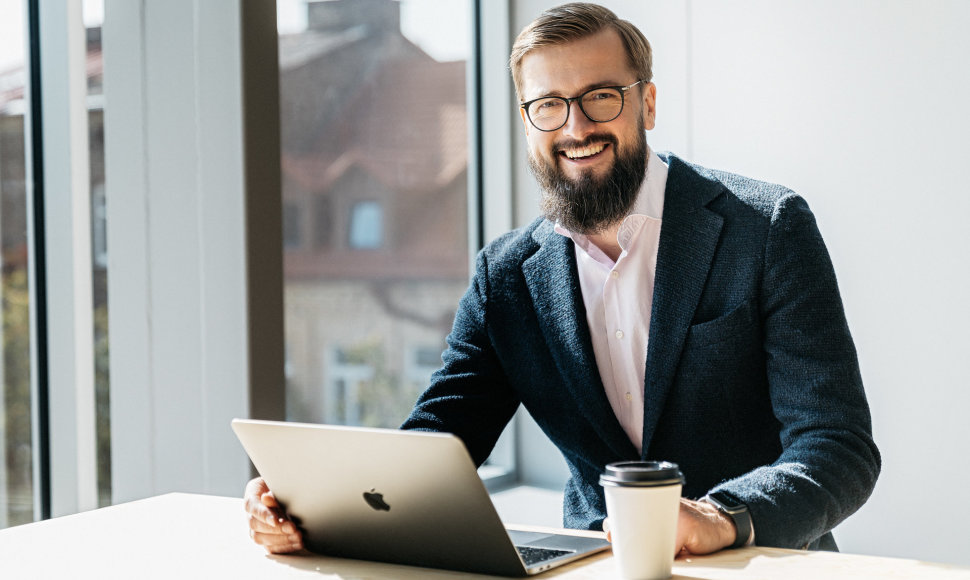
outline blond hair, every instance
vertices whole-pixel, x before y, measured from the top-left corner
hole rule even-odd
[[[649,43],[640,30],[630,22],[618,18],[610,9],[594,4],[577,2],[566,4],[546,10],[520,32],[513,45],[509,60],[509,64],[517,94],[521,100],[521,61],[530,51],[546,46],[560,45],[590,36],[608,28],[615,30],[621,38],[626,51],[629,66],[637,74],[637,80],[652,81],[652,51]]]

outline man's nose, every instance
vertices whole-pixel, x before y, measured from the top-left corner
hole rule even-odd
[[[570,105],[566,122],[562,129],[564,135],[580,140],[595,130],[595,123],[589,119],[581,109],[578,103],[574,101]]]

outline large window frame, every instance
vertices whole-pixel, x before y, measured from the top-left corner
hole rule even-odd
[[[227,426],[231,416],[283,417],[282,208],[279,193],[279,167],[266,160],[279,156],[278,94],[266,88],[268,78],[278,79],[274,3],[196,3],[189,7],[156,1],[104,0],[105,116],[110,310],[126,314],[111,317],[113,383],[127,386],[112,393],[113,504],[174,490],[237,495],[250,470]],[[36,61],[33,118],[33,261],[34,351],[35,502],[37,519],[98,507],[91,290],[90,192],[88,179],[83,27],[80,4],[28,1]],[[512,153],[515,121],[508,113],[513,93],[506,63],[511,13],[508,1],[472,1],[475,48],[467,80],[474,114],[470,116],[469,203],[469,262],[485,242],[517,225]],[[161,196],[180,182],[165,181],[166,167],[150,165],[160,152],[174,152],[179,144],[169,136],[180,128],[190,128],[198,161],[190,201],[195,209],[193,235],[165,232],[159,220],[170,216]],[[520,419],[516,416],[482,473],[490,490],[519,483]],[[182,291],[164,274],[178,255],[197,256],[192,293]],[[184,118],[158,104],[174,95],[165,87],[176,84],[192,92]],[[174,52],[168,40],[181,30],[190,35],[213,34],[218,40]],[[189,347],[201,349],[205,363],[190,375],[170,370]],[[192,346],[180,345],[171,328],[186,323]],[[203,406],[186,420],[172,398]],[[177,453],[194,436],[202,451],[182,458]],[[201,225],[218,217],[230,228],[208,232]],[[203,316],[196,321],[174,309],[182,307]],[[228,135],[236,144],[228,151],[218,135]],[[184,303],[163,302],[171,291]],[[165,473],[181,462],[188,465],[173,475]],[[220,167],[220,173],[201,171],[198,167]],[[182,64],[192,69],[176,80]],[[226,336],[242,336],[224,346]]]

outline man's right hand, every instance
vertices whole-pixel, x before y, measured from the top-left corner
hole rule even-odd
[[[290,521],[262,478],[255,478],[247,484],[244,494],[244,506],[249,516],[250,536],[257,544],[262,545],[270,554],[282,554],[295,552],[303,549],[302,535],[294,523]]]

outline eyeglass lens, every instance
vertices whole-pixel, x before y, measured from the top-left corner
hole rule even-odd
[[[589,119],[595,122],[608,122],[619,116],[623,106],[623,95],[621,90],[611,87],[593,89],[580,96],[578,101],[582,110]],[[528,108],[528,115],[533,124],[540,130],[554,130],[564,125],[567,119],[570,105],[564,97],[549,97],[532,102]]]

